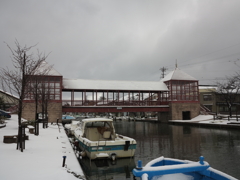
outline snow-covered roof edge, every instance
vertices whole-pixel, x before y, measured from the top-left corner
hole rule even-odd
[[[168,89],[165,83],[160,81],[130,81],[110,80],[96,80],[76,79],[69,79],[63,78],[63,89],[87,89],[106,90],[140,90],[145,91],[143,90],[150,91],[168,91]]]
[[[1,88],[0,91],[1,92],[5,94],[14,98],[18,99],[20,98],[16,96],[16,95],[8,93],[10,92],[3,91]]]
[[[199,90],[210,90],[217,91],[218,89],[219,88],[215,85],[199,85]]]
[[[198,80],[186,73],[177,68],[174,69],[176,70],[174,70],[168,74],[162,79],[160,80],[163,82],[164,82],[171,80],[187,80],[194,81],[198,81]]]
[[[46,75],[51,76],[62,76],[58,71],[53,68],[53,65],[49,65],[46,61],[42,61],[42,62],[37,71],[36,74],[46,73]]]

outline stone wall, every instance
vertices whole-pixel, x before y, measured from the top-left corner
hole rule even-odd
[[[167,121],[170,120],[169,117],[169,112],[158,112],[158,122],[165,123],[169,122]]]
[[[22,118],[26,119],[27,120],[34,120],[35,118],[35,103],[23,103],[23,108],[24,106],[22,113]]]
[[[49,122],[56,122],[58,118],[60,121],[62,118],[62,103],[52,102],[50,104],[49,102],[48,113]],[[35,118],[35,103],[24,103],[24,107],[22,117],[27,120],[34,120]],[[38,109],[40,110],[41,108],[39,107]],[[39,110],[38,114],[40,112]]]
[[[190,111],[190,119],[191,119],[199,115],[200,109],[200,103],[184,102],[178,102],[174,103],[176,102],[172,102],[168,105],[170,105],[170,117],[171,115],[170,119],[173,120],[183,120],[183,112],[186,111]]]
[[[49,117],[49,122],[56,122],[58,118],[61,122],[62,118],[62,103],[50,103],[48,111]]]

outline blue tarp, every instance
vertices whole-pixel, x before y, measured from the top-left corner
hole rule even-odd
[[[62,116],[62,119],[76,119],[72,116],[66,115],[68,116]]]

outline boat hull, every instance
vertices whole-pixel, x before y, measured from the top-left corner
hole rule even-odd
[[[133,170],[133,175],[142,179],[140,180],[150,180],[155,177],[160,180],[163,178],[164,180],[167,176],[168,179],[176,179],[177,176],[181,176],[181,180],[182,179],[205,180],[237,180],[237,179],[231,176],[220,171],[214,169],[210,167],[208,163],[202,160],[204,160],[205,159],[201,156],[199,162],[195,162],[184,160],[183,160],[168,158],[161,157],[153,160],[148,163],[143,167],[141,165],[141,161],[138,162],[138,167],[134,169]]]
[[[116,158],[120,158],[133,157],[135,153],[136,148],[136,144],[135,141],[130,142],[130,141],[119,142],[109,141],[111,142],[105,141],[100,141],[92,142],[81,140],[78,139],[78,145],[82,152],[86,153],[89,159],[109,158],[112,159],[114,155]]]
[[[120,135],[115,132],[114,124],[112,119],[98,118],[92,118],[90,119],[83,119],[74,130],[75,142],[81,151],[81,156],[87,155],[91,159],[110,158],[114,160],[116,158],[120,158],[133,157],[135,153],[136,145],[136,140],[132,138],[125,136]]]

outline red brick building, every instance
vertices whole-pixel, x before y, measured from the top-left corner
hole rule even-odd
[[[184,120],[191,119],[199,115],[200,107],[199,99],[198,80],[187,74],[177,68],[160,81],[149,82],[135,81],[117,81],[95,80],[73,79],[65,79],[62,75],[52,68],[46,76],[36,76],[34,80],[29,84],[29,88],[36,86],[36,81],[43,85],[47,90],[48,103],[47,107],[47,111],[49,122],[53,122],[62,117],[62,113],[71,112],[134,112],[150,112],[148,111],[158,112],[160,121],[175,120]],[[29,120],[33,120],[35,117],[35,101],[34,100],[35,94],[30,92],[25,100],[25,107],[23,113],[23,117]],[[39,101],[38,113],[41,113],[41,102]],[[43,67],[49,67],[46,62]]]

